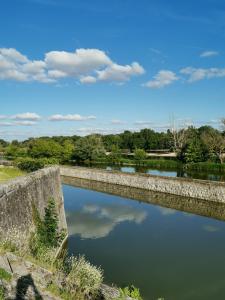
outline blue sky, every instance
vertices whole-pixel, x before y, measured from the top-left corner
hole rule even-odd
[[[81,0],[2,0],[0,4],[0,138],[11,139],[24,139],[31,136],[86,134],[94,132],[106,133],[119,132],[125,129],[134,130],[147,127],[157,130],[164,130],[170,126],[170,120],[173,115],[181,124],[192,124],[199,126],[205,123],[218,127],[218,122],[225,114],[225,0],[173,0],[169,1],[163,0]]]

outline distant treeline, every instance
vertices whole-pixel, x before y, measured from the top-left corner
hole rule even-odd
[[[177,130],[173,129],[166,132],[156,132],[150,129],[143,129],[138,132],[125,131],[120,134],[116,134],[104,135],[96,134],[83,137],[77,136],[56,136],[50,137],[30,138],[24,141],[19,141],[15,140],[10,143],[0,139],[0,153],[7,158],[24,162],[26,158],[30,163],[32,159],[38,161],[43,165],[50,163],[60,163],[92,161],[107,161],[113,163],[126,163],[130,159],[128,155],[131,151],[134,155],[132,159],[139,163],[143,163],[148,159],[146,153],[155,150],[167,150],[172,152],[176,152],[178,161],[186,164],[204,162],[223,163],[224,159],[225,145],[225,131],[216,129],[209,126],[203,126],[199,128],[190,127]]]

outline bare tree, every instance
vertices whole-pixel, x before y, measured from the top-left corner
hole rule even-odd
[[[186,142],[187,138],[187,136],[186,131],[188,126],[186,121],[185,121],[178,123],[176,119],[173,117],[172,116],[170,123],[171,124],[170,129],[173,139],[173,144],[175,152],[177,153],[182,149]]]

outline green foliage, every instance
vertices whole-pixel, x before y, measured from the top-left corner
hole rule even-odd
[[[17,145],[16,145],[12,143],[13,144],[7,145],[9,146],[5,148],[4,152],[5,156],[9,159],[14,159],[18,157],[25,157],[27,154],[27,149],[23,147],[22,148],[19,144]]]
[[[139,289],[135,287],[132,285],[129,286],[122,289],[120,289],[120,298],[116,300],[125,300],[128,298],[126,297],[131,297],[131,298],[139,300],[143,300],[143,298],[141,296]]]
[[[145,150],[141,149],[135,149],[134,156],[134,158],[139,164],[145,160],[147,156]]]
[[[83,300],[88,299],[96,299],[99,293],[100,287],[102,283],[103,279],[103,273],[101,269],[94,266],[89,263],[91,262],[86,261],[84,255],[79,257],[69,257],[67,260],[66,265],[70,267],[66,269],[68,272],[65,281],[65,290],[71,295],[71,299]]]
[[[44,158],[36,159],[27,157],[25,158],[20,158],[16,160],[17,167],[22,170],[28,172],[33,172],[46,166],[51,165],[57,164],[60,162],[55,158]]]
[[[12,277],[12,275],[6,271],[4,269],[0,268],[0,279],[7,280],[5,281],[10,281]]]
[[[38,211],[33,202],[32,207],[32,215],[34,224],[36,230],[31,235],[29,244],[32,255],[36,256],[40,256],[46,248],[53,248],[57,247],[64,237],[64,232],[59,232],[58,227],[58,216],[56,212],[56,208],[54,199],[50,199],[46,208],[45,209],[45,214],[43,220],[42,220]]]
[[[105,155],[105,150],[102,141],[101,137],[98,135],[92,135],[85,137],[78,140],[75,145],[74,156],[75,159],[79,161],[85,161],[87,160],[92,161],[96,159]]]
[[[112,145],[111,151],[107,158],[109,159],[107,160],[111,163],[116,164],[117,162],[117,164],[121,162],[122,154],[120,148],[116,145]]]
[[[0,287],[0,300],[5,300],[5,294],[4,289],[1,285]]]
[[[203,145],[199,139],[193,139],[189,145],[188,145],[184,155],[185,157],[185,162],[188,163],[193,163],[200,162],[205,160],[204,150],[204,146]]]
[[[44,162],[41,160],[34,159],[30,158],[21,158],[16,161],[16,163],[18,168],[22,170],[27,172],[31,172],[35,171],[44,167]]]
[[[51,139],[39,139],[32,141],[29,145],[28,155],[32,157],[33,158],[52,158],[52,157],[60,159],[61,156],[63,152],[63,147],[53,140]]]

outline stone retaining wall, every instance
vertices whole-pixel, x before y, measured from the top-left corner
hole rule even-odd
[[[148,190],[158,192],[177,195],[185,197],[194,198],[213,201],[218,202],[225,203],[225,183],[221,182],[217,182],[200,180],[182,178],[178,178],[158,176],[137,173],[133,174],[120,172],[116,171],[109,171],[98,169],[78,167],[74,167],[60,166],[60,174],[63,176],[67,176],[77,178],[90,180],[130,187]]]
[[[64,228],[67,229],[64,207],[64,203],[61,186],[61,181],[59,169],[58,167],[49,167],[19,178],[12,180],[0,185],[0,230],[9,230],[15,227],[20,230],[27,231],[32,224],[32,202],[35,204],[42,217],[43,217],[45,208],[50,198],[54,198],[59,216],[59,225],[60,229]]]

